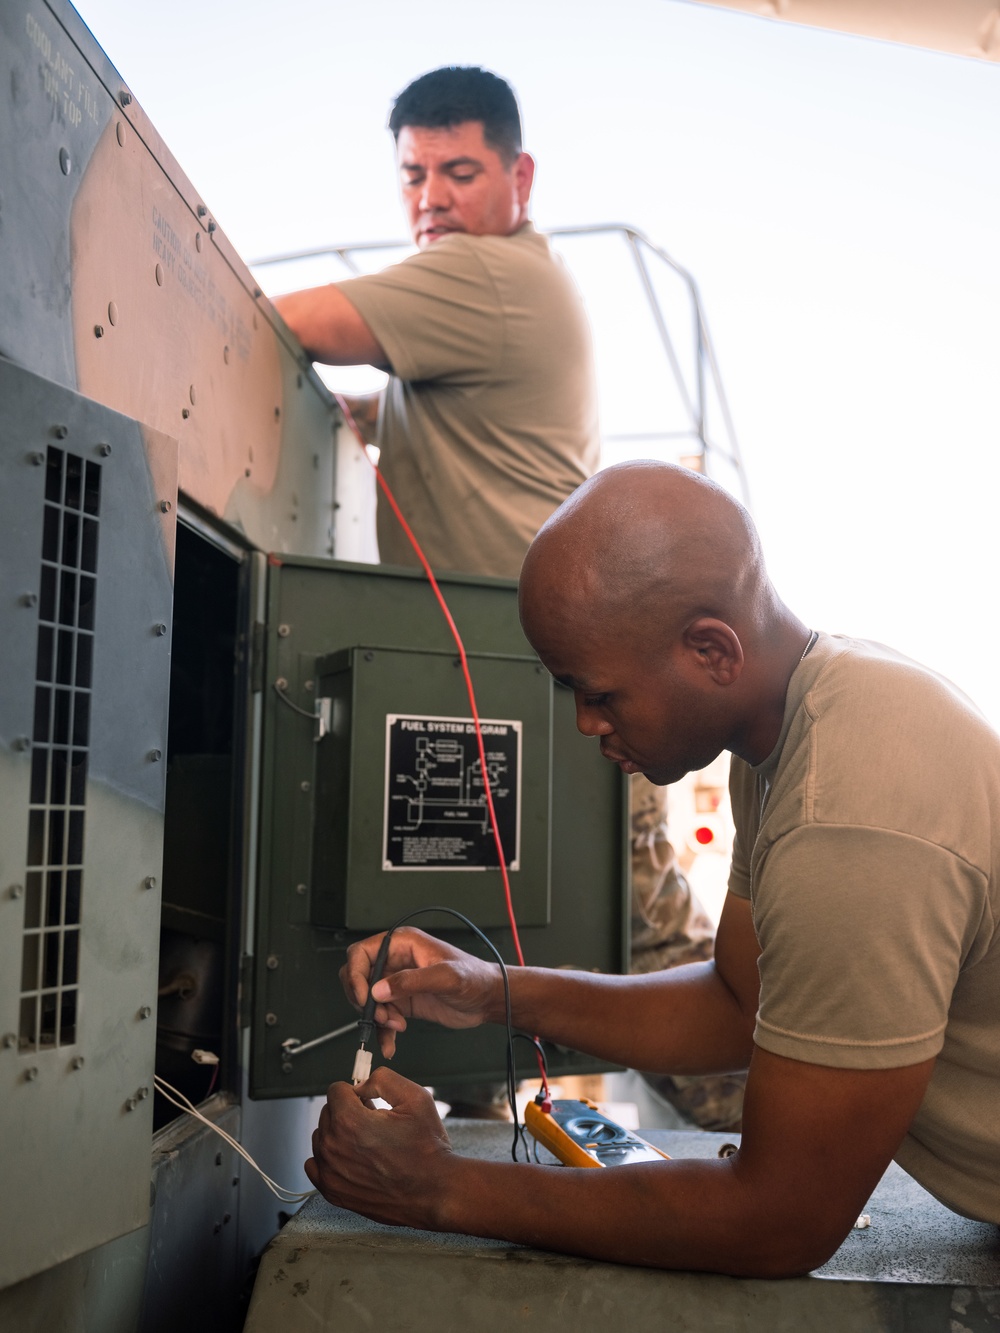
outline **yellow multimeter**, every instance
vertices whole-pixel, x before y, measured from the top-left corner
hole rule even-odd
[[[525,1111],[525,1123],[531,1134],[563,1164],[578,1167],[605,1167],[643,1162],[669,1160],[668,1155],[604,1115],[595,1103],[584,1098],[577,1100],[556,1100],[551,1103],[551,1111],[547,1112],[536,1102],[528,1102]]]

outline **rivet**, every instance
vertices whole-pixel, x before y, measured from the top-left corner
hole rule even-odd
[[[108,316],[109,322],[112,326],[116,326],[118,321],[118,309],[116,303],[113,301],[109,303],[108,310]]]
[[[149,752],[149,758],[150,762],[158,762],[162,757],[162,752],[158,749],[154,749]]]
[[[139,1100],[146,1100],[149,1095],[149,1088],[145,1086],[138,1089],[138,1096]]]
[[[195,242],[196,250],[200,253],[202,249],[202,234],[200,231],[195,234]]]
[[[207,207],[200,203],[197,207],[197,217],[204,217],[207,213]]]
[[[303,780],[300,784],[300,789],[304,792],[310,791],[311,787],[311,783],[307,780]]]
[[[277,632],[279,637],[284,638],[288,637],[291,633],[289,624],[280,624]]]
[[[161,622],[156,624],[154,628],[155,635],[161,637],[167,635],[167,625]]]
[[[30,750],[31,746],[30,738],[23,736],[21,736],[14,739],[13,744],[13,748],[18,751],[24,752]]]
[[[64,425],[56,425],[52,431],[54,437],[61,440],[67,438],[68,434],[68,427]]]
[[[296,893],[300,896],[305,896],[308,891],[308,886],[304,883],[300,883],[296,885]]]
[[[45,461],[45,455],[39,451],[33,451],[28,456],[28,461],[35,466],[41,466]]]
[[[83,1068],[85,1061],[83,1056],[79,1055],[71,1061],[71,1068],[77,1071]]]
[[[172,507],[171,501],[164,499],[159,502],[159,508],[162,513],[169,513]]]
[[[269,970],[276,970],[279,966],[279,960],[277,956],[272,954],[266,959],[266,965]]]
[[[106,442],[102,442],[97,447],[97,451],[101,456],[106,457],[112,453],[112,446]]]
[[[276,1014],[272,1012],[268,1012],[265,1016],[265,1024],[272,1027],[277,1025],[278,1019]]]
[[[12,1049],[16,1047],[18,1043],[16,1034],[9,1032],[3,1036],[3,1045],[5,1049]]]
[[[223,351],[224,364],[229,364],[230,360],[230,350],[228,345],[225,345]]]
[[[190,417],[190,409],[186,407],[182,409],[182,418],[186,420]]]
[[[119,95],[119,99],[122,107],[126,107],[130,105],[132,101],[132,95],[128,90],[122,89]]]
[[[196,393],[195,386],[192,384],[189,388],[189,397],[191,405],[195,405],[196,401]]]
[[[210,218],[207,224],[207,229],[209,233],[213,233],[217,229],[217,225],[215,221]]]
[[[119,145],[124,146],[126,139],[126,132],[124,123],[119,121],[116,126],[116,134]]]
[[[155,278],[157,285],[162,286],[164,281],[164,276],[162,267],[160,263],[157,263],[155,267]]]
[[[38,600],[37,594],[33,592],[29,592],[22,595],[21,604],[27,607],[32,607],[36,605]]]
[[[28,1067],[23,1074],[26,1081],[35,1081],[38,1077],[39,1072],[37,1067]]]
[[[9,898],[16,900],[21,898],[24,892],[23,885],[14,883],[10,886],[9,893]]]
[[[103,338],[105,330],[103,326],[99,324],[94,326],[94,336],[97,338]]]
[[[152,1011],[151,1006],[145,1005],[138,1010],[138,1016],[140,1020],[146,1020],[151,1017]]]
[[[59,161],[61,169],[64,175],[69,175],[72,168],[72,160],[69,152],[65,147],[61,147],[59,153]]]
[[[128,1112],[131,1112],[135,1110],[138,1104],[137,1098],[133,1096],[126,1100],[125,1107]]]
[[[143,887],[147,890],[152,890],[156,888],[157,881],[155,876],[150,875],[144,878],[143,883]]]

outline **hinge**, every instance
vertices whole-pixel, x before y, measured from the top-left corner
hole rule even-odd
[[[258,693],[263,690],[264,682],[264,660],[265,650],[266,624],[260,621],[253,621],[251,636],[250,674],[250,684],[251,692]]]

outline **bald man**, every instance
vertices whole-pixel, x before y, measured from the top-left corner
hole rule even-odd
[[[382,1066],[360,1088],[332,1085],[306,1170],[327,1199],[384,1222],[494,1237],[606,1260],[761,1277],[800,1274],[825,1262],[842,1241],[892,1158],[957,1213],[1000,1224],[1000,801],[1000,740],[966,698],[938,676],[879,645],[813,632],[781,602],[767,577],[757,535],[746,512],[711,482],[664,464],[630,464],[598,474],[561,507],[532,543],[521,577],[522,624],[544,664],[576,697],[578,725],[621,768],[669,784],[729,749],[737,842],[714,960],[647,976],[614,977],[515,967],[510,976],[514,1024],[552,1041],[635,1067],[692,1073],[749,1067],[741,1147],[727,1160],[675,1160],[605,1171],[541,1169],[455,1157],[426,1092]],[[385,976],[374,987],[382,1051],[388,1057],[411,1015],[459,1028],[503,1019],[498,969],[415,931],[401,929],[392,939]],[[351,948],[343,979],[354,1003],[364,1002],[378,937]],[[392,1104],[389,1112],[370,1109],[375,1096]]]

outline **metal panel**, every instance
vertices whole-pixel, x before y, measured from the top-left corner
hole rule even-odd
[[[0,631],[5,646],[4,689],[0,694],[0,1018],[0,1136],[19,1150],[2,1154],[0,1200],[18,1224],[8,1226],[0,1258],[0,1287],[144,1224],[148,1216],[147,1168],[151,1126],[158,892],[161,855],[176,486],[176,443],[14,366],[0,361],[0,540],[3,544]]]
[[[0,354],[180,440],[179,487],[204,509],[233,525],[263,549],[290,549],[318,555],[331,553],[334,515],[334,411],[331,396],[279,320],[139,106],[76,13],[65,0],[6,0],[0,7],[0,179],[4,186],[0,299]]]
[[[264,761],[251,1057],[251,1093],[257,1097],[322,1093],[331,1080],[348,1076],[353,1050],[350,1035],[291,1059],[281,1047],[289,1037],[305,1042],[356,1017],[343,996],[337,975],[349,943],[360,935],[345,928],[317,928],[310,899],[318,729],[308,716],[315,710],[317,659],[353,647],[405,649],[455,655],[451,637],[421,573],[379,567],[271,557],[264,680]],[[573,695],[558,686],[552,693],[551,925],[527,926],[521,932],[526,958],[531,963],[622,971],[627,967],[628,869],[624,779],[576,729]],[[490,1028],[456,1034],[414,1023],[393,1066],[425,1083],[502,1076],[505,1051],[501,1032]],[[531,656],[518,621],[514,581],[454,575],[441,581],[469,654]],[[459,672],[455,672],[454,716],[467,716],[468,706]],[[552,1063],[566,1070],[596,1067],[593,1062],[568,1053]],[[506,958],[514,958],[509,930],[488,931]],[[511,711],[493,701],[496,716],[516,718],[517,680],[512,678]],[[463,932],[446,931],[461,947],[478,948]],[[500,895],[499,872],[482,872]]]

